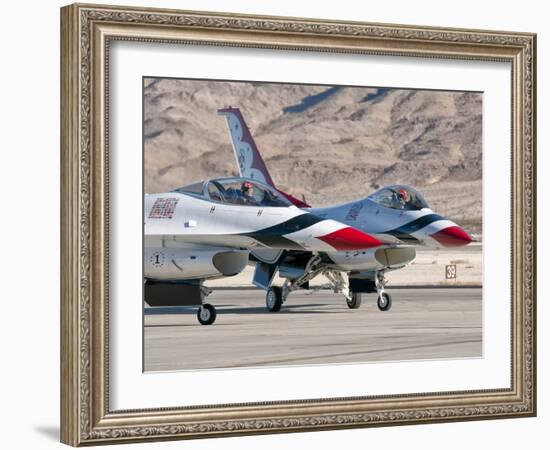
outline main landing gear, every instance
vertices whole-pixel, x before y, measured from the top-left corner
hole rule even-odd
[[[359,292],[351,292],[349,282],[349,278],[338,271],[327,270],[324,274],[331,284],[331,289],[332,287],[334,293],[339,293],[343,294],[346,300],[347,306],[351,309],[356,309],[360,308],[362,301],[362,294]]]
[[[211,294],[212,290],[205,287],[201,285],[201,300],[202,304],[199,308],[197,312],[197,319],[201,325],[210,325],[214,323],[216,319],[217,315],[215,307],[209,303],[205,303],[207,296]]]
[[[346,302],[347,306],[351,309],[357,309],[361,306],[362,300],[362,294],[360,293],[351,293],[351,297],[346,297]]]
[[[283,302],[283,289],[278,286],[273,286],[269,288],[266,294],[266,306],[269,312],[277,312],[281,309]]]
[[[277,312],[279,311],[291,292],[298,289],[323,272],[324,269],[321,263],[321,259],[317,254],[309,260],[301,276],[294,280],[286,279],[282,287],[274,286],[270,286],[266,294],[266,306],[269,312]]]

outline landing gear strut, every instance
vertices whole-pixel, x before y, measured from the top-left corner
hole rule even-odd
[[[391,307],[392,303],[392,299],[390,295],[384,291],[385,286],[387,282],[386,281],[383,272],[376,272],[375,279],[375,283],[378,295],[377,304],[378,308],[382,311],[388,311]]]
[[[361,306],[362,298],[362,294],[358,292],[350,292],[349,279],[340,272],[334,271],[326,271],[324,274],[331,283],[334,293],[342,293],[345,297],[347,306],[351,309],[357,309]]]
[[[281,309],[282,305],[286,300],[289,294],[294,290],[298,289],[303,285],[307,283],[318,275],[323,271],[323,267],[321,264],[321,259],[317,254],[309,260],[301,276],[296,279],[291,280],[287,278],[282,287],[272,286],[268,289],[266,296],[266,307],[271,312],[277,312]]]
[[[202,304],[198,310],[197,315],[198,322],[202,325],[210,325],[214,323],[217,316],[215,307],[209,303],[205,303],[207,296],[211,294],[212,290],[205,287],[201,285],[201,298]]]

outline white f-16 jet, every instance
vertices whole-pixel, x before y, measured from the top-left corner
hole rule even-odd
[[[353,309],[360,308],[362,293],[377,293],[377,305],[380,310],[385,311],[391,307],[391,297],[385,290],[386,282],[384,274],[388,271],[403,268],[416,258],[416,246],[441,247],[455,247],[467,245],[473,239],[455,223],[433,212],[421,194],[411,186],[395,185],[383,187],[367,197],[349,203],[320,208],[314,208],[284,192],[277,190],[239,109],[230,107],[218,110],[219,114],[225,116],[231,137],[234,152],[241,176],[265,184],[304,211],[311,213],[315,220],[330,219],[349,226],[368,234],[384,244],[362,249],[340,249],[324,251],[309,249],[252,250],[250,254],[256,265],[253,283],[267,291],[266,304],[269,311],[278,311],[286,300],[290,292],[297,289],[309,289],[309,281],[320,274],[325,275],[334,291],[344,294],[348,306]],[[271,285],[276,273],[286,280],[282,286]]]
[[[211,291],[202,284],[204,280],[232,276],[241,272],[249,262],[251,251],[267,255],[285,252],[296,252],[302,255],[319,255],[342,251],[362,251],[383,245],[381,241],[353,227],[329,218],[323,218],[297,207],[277,190],[257,181],[243,178],[220,178],[188,185],[170,192],[144,195],[144,258],[145,300],[151,306],[198,306],[198,321],[206,326],[216,319],[216,309],[205,301]],[[305,265],[317,271],[316,259]]]

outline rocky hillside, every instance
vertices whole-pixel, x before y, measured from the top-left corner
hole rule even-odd
[[[278,187],[298,197],[304,196],[310,204],[318,206],[356,199],[367,195],[379,186],[397,183],[409,184],[421,190],[433,209],[461,223],[471,232],[481,233],[482,125],[482,95],[478,93],[377,88],[349,87],[162,79],[144,79],[144,104],[145,192],[156,192],[168,190],[197,180],[238,174],[225,119],[215,113],[218,108],[229,106],[240,108],[271,173]]]

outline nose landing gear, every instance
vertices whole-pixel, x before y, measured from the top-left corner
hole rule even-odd
[[[211,294],[212,290],[206,287],[201,284],[200,289],[200,293],[201,303],[202,303],[197,312],[197,319],[201,325],[210,325],[214,323],[217,315],[215,307],[209,303],[205,303],[206,298]]]
[[[379,295],[379,296],[377,300],[377,305],[380,311],[386,311],[390,309],[392,304],[392,299],[391,297],[388,293],[384,292]]]
[[[385,279],[383,272],[376,272],[375,277],[375,284],[378,296],[377,305],[380,311],[388,311],[391,307],[392,303],[392,299],[390,295],[384,291],[387,282]]]
[[[216,310],[214,306],[208,303],[204,303],[199,309],[197,313],[197,319],[201,325],[211,325],[216,319]]]

